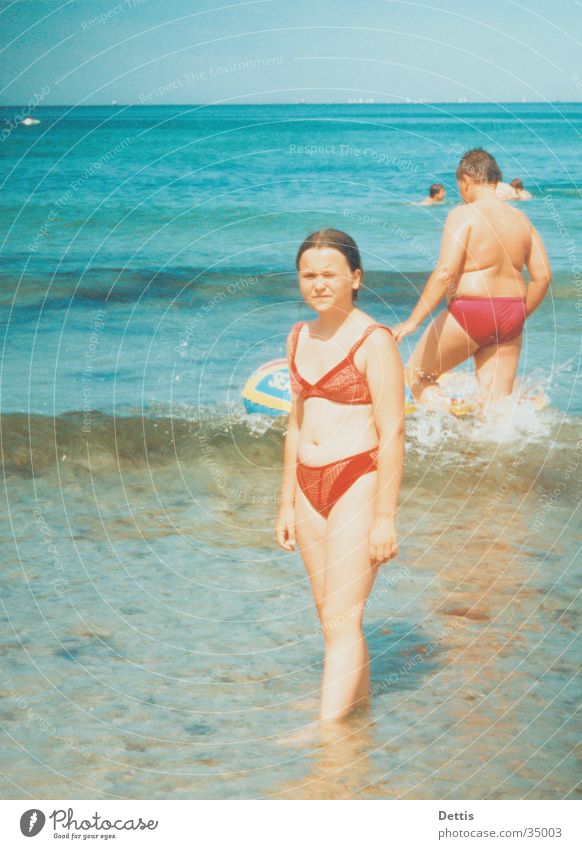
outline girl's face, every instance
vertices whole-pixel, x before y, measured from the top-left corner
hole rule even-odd
[[[319,313],[332,309],[338,309],[348,312],[353,308],[352,293],[360,287],[362,273],[360,269],[352,271],[346,258],[341,252],[334,248],[324,247],[320,248],[310,248],[303,253],[299,262],[298,276],[301,294],[310,307]]]

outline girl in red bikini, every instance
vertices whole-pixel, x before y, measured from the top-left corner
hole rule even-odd
[[[394,329],[394,337],[398,343],[417,328],[444,297],[448,296],[448,308],[438,315],[418,342],[407,368],[407,378],[412,392],[417,399],[440,406],[449,403],[435,381],[439,376],[473,356],[478,380],[486,403],[512,393],[520,353],[522,330],[526,319],[541,303],[548,289],[551,278],[550,265],[541,237],[524,213],[496,197],[496,187],[502,176],[495,159],[487,152],[479,148],[466,152],[457,167],[456,178],[464,204],[452,210],[446,221],[439,261],[409,319]],[[527,287],[522,275],[524,265],[529,270],[530,280]]]
[[[395,519],[403,461],[404,423],[404,381],[401,361],[390,331],[354,305],[362,280],[362,266],[357,246],[351,237],[340,231],[327,229],[311,234],[300,247],[296,259],[301,295],[317,316],[313,322],[297,322],[289,335],[287,347],[293,401],[284,448],[284,469],[276,534],[278,543],[286,550],[294,550],[296,540],[308,573],[324,637],[325,655],[320,714],[322,720],[339,720],[367,700],[369,689],[369,656],[362,628],[363,610],[379,567],[397,554]]]

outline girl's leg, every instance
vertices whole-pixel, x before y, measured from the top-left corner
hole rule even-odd
[[[365,638],[363,642],[364,650],[364,660],[358,686],[355,697],[355,704],[359,704],[362,705],[369,700],[370,686],[370,673],[369,664],[370,664],[368,648]]]
[[[449,312],[445,309],[430,324],[417,344],[405,370],[407,381],[414,397],[418,400],[441,403],[449,401],[436,382],[438,377],[468,359],[477,350],[478,346]]]
[[[301,554],[311,585],[318,616],[321,623],[325,591],[325,567],[326,563],[325,544],[327,528],[327,522],[312,506],[299,487],[297,486],[295,506],[295,526],[297,541]]]
[[[325,560],[325,545],[327,522],[312,506],[301,490],[297,486],[295,508],[295,523],[296,539],[310,583],[320,624],[322,620],[324,598]],[[289,737],[279,740],[284,744],[294,744],[308,739],[314,732],[315,728],[308,725]],[[308,698],[296,704],[296,708],[312,710],[317,706],[317,698],[312,692]]]
[[[346,716],[368,690],[369,658],[362,626],[363,610],[379,568],[369,564],[369,532],[372,520],[377,473],[366,473],[356,481],[331,510],[327,523],[325,582],[325,594],[322,620],[325,644],[325,655],[320,717],[325,720],[335,720]]]

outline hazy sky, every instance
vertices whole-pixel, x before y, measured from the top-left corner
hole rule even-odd
[[[343,102],[360,98],[386,102],[413,100],[454,101],[582,100],[582,2],[578,0],[482,0],[431,0],[427,3],[396,0],[256,0],[221,5],[215,0],[19,0],[0,0],[0,104],[21,104],[40,96],[43,104],[149,103],[272,102]]]

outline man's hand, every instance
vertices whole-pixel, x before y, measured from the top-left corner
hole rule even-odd
[[[276,529],[276,539],[279,546],[288,551],[294,551],[296,539],[295,532],[295,512],[293,507],[289,505],[283,505],[280,510],[277,518]]]
[[[414,321],[409,318],[407,320],[400,324],[392,330],[393,336],[397,344],[399,344],[405,336],[409,335],[415,332],[418,326]]]
[[[369,536],[369,553],[371,564],[374,565],[384,563],[395,557],[398,552],[396,531],[394,518],[375,518],[372,523]]]

